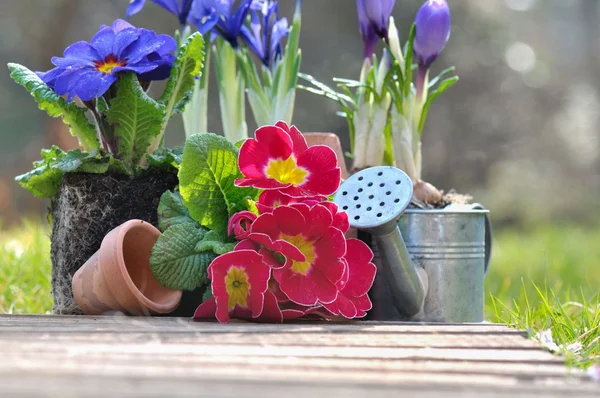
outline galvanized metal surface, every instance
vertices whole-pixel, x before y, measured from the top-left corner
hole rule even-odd
[[[238,322],[227,324],[201,323],[182,318],[31,316],[0,315],[0,397],[14,398],[115,397],[340,397],[348,398],[389,396],[502,398],[507,397],[596,397],[600,392],[600,385],[591,382],[583,372],[565,367],[561,359],[543,351],[535,341],[526,339],[523,332],[492,324],[436,324],[363,322],[332,323],[318,322],[279,325]]]
[[[353,175],[342,184],[335,196],[334,200],[348,215],[351,227],[371,233],[375,238],[381,254],[383,267],[378,273],[386,278],[391,295],[386,298],[392,306],[405,318],[413,316],[421,311],[427,290],[427,275],[412,262],[397,225],[404,210],[411,201],[413,190],[410,178],[402,171],[394,167],[381,166],[365,169]]]
[[[354,174],[343,183],[333,200],[348,213],[351,226],[371,234],[375,240],[373,245],[380,256],[380,261],[376,261],[378,272],[371,294],[374,307],[369,318],[376,320],[407,320],[437,322],[483,322],[484,278],[489,262],[491,239],[488,212],[479,205],[452,205],[440,210],[405,210],[412,196],[412,183],[405,173],[395,167],[373,167]]]
[[[372,293],[374,307],[370,319],[385,320],[407,320],[437,322],[482,322],[484,307],[484,280],[486,263],[485,232],[485,219],[487,211],[479,210],[452,212],[431,212],[408,209],[402,216],[399,226],[413,261],[425,269],[428,276],[429,287],[422,311],[412,318],[408,318],[399,312],[390,303],[392,296],[383,272],[378,272]],[[376,262],[379,271],[384,269],[380,261]]]

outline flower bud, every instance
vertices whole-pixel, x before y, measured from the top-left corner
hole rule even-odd
[[[450,36],[451,24],[450,11],[446,0],[427,0],[419,10],[415,19],[416,29],[416,33],[414,43],[414,54],[420,67],[427,68],[432,64],[444,48]]]

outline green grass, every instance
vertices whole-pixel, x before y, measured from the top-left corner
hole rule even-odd
[[[33,222],[25,222],[22,227],[5,231],[0,231],[0,313],[46,313],[52,309],[52,302],[50,276],[51,272],[49,232],[42,224]]]
[[[546,345],[564,355],[568,364],[585,368],[595,364],[600,365],[600,225],[594,228],[555,224],[527,230],[506,230],[495,235],[492,264],[486,280],[486,290],[490,296],[486,302],[486,316],[493,322],[506,323],[526,330],[533,339],[541,332],[552,339]]]
[[[600,363],[600,226],[585,229],[574,225],[554,224],[526,230],[505,230],[495,234],[492,264],[486,282],[486,288],[489,296],[486,302],[486,316],[490,321],[505,323],[527,330],[532,338],[540,332],[551,333],[558,352],[564,354],[568,364],[585,368]],[[47,228],[38,223],[26,222],[19,228],[0,232],[0,313],[45,313],[51,310],[49,243]],[[572,349],[580,345],[579,351]]]

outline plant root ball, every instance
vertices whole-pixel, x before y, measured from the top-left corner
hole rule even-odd
[[[72,290],[72,278],[74,273],[98,250],[105,235],[119,225],[131,219],[140,219],[157,226],[157,209],[161,195],[167,190],[173,190],[178,182],[177,175],[172,172],[150,169],[133,179],[117,175],[78,173],[69,173],[64,176],[59,192],[51,202],[50,213],[52,220],[51,250],[52,272],[53,314],[81,314],[81,310],[74,301]]]

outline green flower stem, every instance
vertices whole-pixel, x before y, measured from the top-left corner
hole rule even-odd
[[[213,49],[219,94],[221,117],[222,124],[225,137],[231,142],[236,142],[248,138],[247,125],[245,119],[245,85],[241,75],[237,68],[236,58],[237,58],[236,52],[231,45],[221,38],[217,38],[216,43]]]

